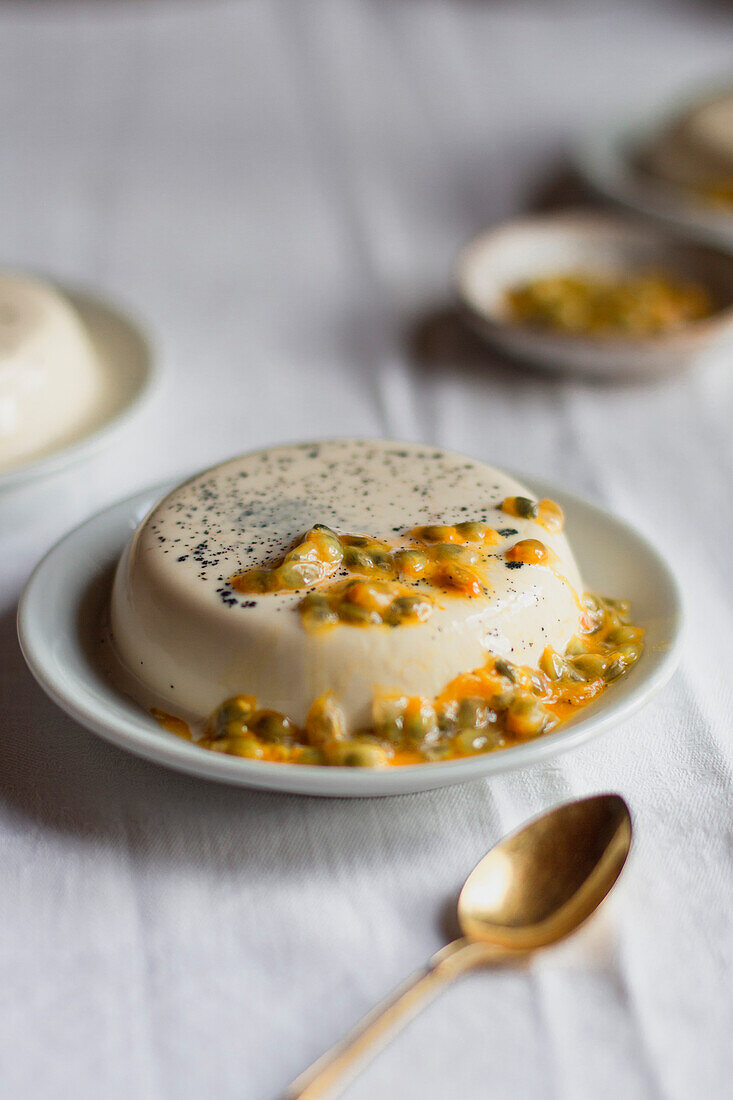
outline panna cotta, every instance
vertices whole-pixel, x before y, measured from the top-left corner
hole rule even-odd
[[[428,447],[377,442],[339,441],[269,449],[234,459],[189,481],[159,503],[134,535],[118,568],[112,603],[112,634],[123,663],[172,710],[204,720],[225,697],[244,692],[302,724],[315,697],[333,693],[351,729],[368,725],[375,691],[436,696],[453,677],[483,664],[488,653],[535,667],[548,644],[561,653],[578,629],[582,583],[564,533],[542,529],[537,522],[498,510],[505,499],[531,496],[516,480],[479,462]],[[417,526],[457,524],[464,520],[482,523],[498,533],[483,565],[482,592],[466,596],[446,590],[433,593],[418,581],[414,589],[431,597],[427,619],[393,628],[361,629],[341,620],[327,629],[310,629],[297,609],[312,586],[268,592],[239,591],[235,578],[278,559],[307,531],[319,524],[346,535],[366,536],[395,547]],[[538,533],[555,558],[551,566],[510,561],[505,554],[517,543]],[[348,575],[339,567],[332,579]]]
[[[733,201],[733,89],[728,88],[689,104],[660,129],[643,153],[643,164],[653,174],[669,183],[688,189],[712,200]]]
[[[427,446],[376,441],[338,440],[273,448],[242,456],[198,475],[169,494],[146,517],[127,545],[117,568],[111,600],[111,640],[136,695],[169,730],[198,740],[203,747],[261,759],[308,763],[385,765],[438,759],[498,748],[547,731],[625,672],[640,654],[641,632],[629,624],[624,604],[587,596],[563,527],[563,511],[551,500],[535,500],[526,488],[503,472],[466,457]]]
[[[0,273],[0,471],[4,471],[41,456],[76,439],[93,425],[103,391],[101,370],[94,349],[84,326],[70,302],[49,285],[30,278]]]

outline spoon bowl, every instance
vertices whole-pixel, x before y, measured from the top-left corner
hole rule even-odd
[[[491,943],[511,950],[530,951],[554,943],[576,929],[595,910],[613,886],[622,869],[631,844],[632,830],[630,813],[622,797],[614,794],[604,794],[565,804],[533,820],[492,848],[469,876],[457,902],[460,927],[467,938]]]
[[[617,794],[601,794],[561,805],[530,822],[495,845],[470,874],[459,897],[458,914],[463,936],[434,955],[428,966],[358,1024],[354,1030],[302,1074],[286,1091],[286,1100],[313,1100],[338,1094],[358,1070],[402,1026],[449,982],[474,968],[526,956],[533,951],[557,942],[576,930],[604,900],[619,877],[632,843],[631,815],[625,801]]]

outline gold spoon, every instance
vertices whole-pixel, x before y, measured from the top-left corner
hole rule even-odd
[[[522,959],[533,951],[558,942],[577,929],[597,908],[616,883],[631,846],[632,830],[629,808],[618,794],[603,794],[560,805],[501,841],[487,853],[466,881],[458,900],[458,917],[463,936],[445,947],[430,960],[427,969],[412,977],[385,1002],[366,1016],[355,1029],[297,1078],[286,1092],[286,1100],[312,1100],[340,1092],[357,1071],[447,983],[473,968],[502,961]]]

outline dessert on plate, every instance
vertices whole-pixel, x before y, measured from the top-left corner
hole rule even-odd
[[[104,393],[103,374],[85,327],[70,301],[48,284],[22,276],[0,273],[0,474],[41,456],[82,436],[94,424]]]
[[[258,760],[292,763],[379,766],[437,761],[504,748],[550,731],[624,675],[640,655],[642,631],[630,624],[626,603],[586,593],[565,532],[562,509],[550,499],[537,500],[518,481],[483,463],[428,446],[380,441],[339,440],[277,447],[238,457],[192,478],[155,506],[130,539],[117,568],[111,600],[110,634],[133,694],[168,730],[196,740],[203,748]]]
[[[661,181],[686,190],[688,194],[728,210],[733,209],[733,88],[729,87],[688,104],[661,127],[641,154],[641,167]]]

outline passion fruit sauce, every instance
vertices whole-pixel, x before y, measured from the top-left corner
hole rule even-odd
[[[445,760],[498,750],[530,740],[552,730],[579,709],[587,705],[630,669],[641,655],[643,631],[629,622],[630,609],[626,602],[588,595],[584,598],[583,632],[574,637],[563,656],[546,647],[537,670],[515,665],[503,658],[489,657],[483,667],[456,677],[436,699],[384,694],[374,697],[371,728],[347,734],[345,719],[335,699],[329,693],[314,700],[302,729],[279,712],[259,707],[256,698],[244,694],[228,699],[212,714],[198,743],[204,749],[252,759],[305,764],[378,767]],[[155,717],[168,731],[193,740],[189,724],[160,710],[152,710]]]

